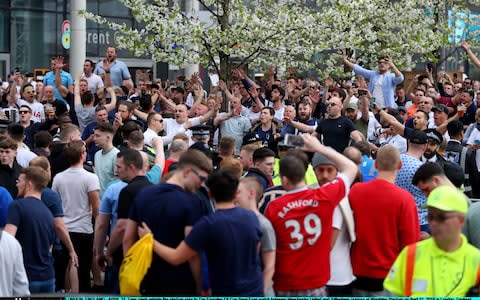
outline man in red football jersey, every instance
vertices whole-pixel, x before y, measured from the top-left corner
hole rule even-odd
[[[276,261],[274,279],[274,288],[277,296],[325,296],[325,286],[330,277],[330,269],[329,258],[331,243],[333,211],[337,205],[348,193],[349,187],[357,172],[357,166],[350,160],[334,150],[321,144],[315,137],[305,134],[301,137],[303,138],[305,151],[320,153],[333,162],[339,170],[339,174],[336,179],[316,189],[308,189],[304,182],[305,170],[300,160],[294,156],[287,156],[280,161],[280,175],[283,187],[288,192],[283,196],[273,201],[267,206],[265,215],[272,223],[277,239]]]
[[[355,221],[356,240],[352,245],[351,254],[353,273],[357,278],[354,284],[353,296],[364,297],[381,297],[387,294],[383,287],[383,282],[400,251],[406,246],[419,240],[420,236],[417,208],[413,196],[407,191],[395,185],[398,170],[402,167],[399,150],[390,144],[380,148],[377,152],[375,166],[378,170],[377,178],[368,182],[355,184],[350,191],[349,198]]]

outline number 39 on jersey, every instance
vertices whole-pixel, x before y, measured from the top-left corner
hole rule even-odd
[[[310,213],[304,217],[303,222],[298,222],[300,221],[294,219],[288,220],[284,223],[286,228],[290,231],[290,236],[293,242],[288,245],[293,250],[298,250],[303,246],[305,242],[311,246],[315,244],[320,236],[322,232],[322,225],[319,216],[313,213]],[[307,233],[304,236],[303,232]]]

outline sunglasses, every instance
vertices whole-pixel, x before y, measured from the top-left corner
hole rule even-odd
[[[326,106],[329,107],[333,107],[337,105],[337,103],[327,103]]]

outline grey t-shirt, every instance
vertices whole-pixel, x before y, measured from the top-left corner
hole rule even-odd
[[[75,110],[79,124],[80,131],[82,134],[84,130],[87,125],[92,122],[96,120],[95,113],[95,107],[85,107],[81,104],[77,104],[76,106],[75,104]]]
[[[270,221],[262,215],[261,214],[257,216],[259,220],[262,236],[260,243],[261,243],[261,251],[264,252],[272,251],[276,250],[276,238],[274,230],[272,225]]]

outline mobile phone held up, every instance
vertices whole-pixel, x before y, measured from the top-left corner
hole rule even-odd
[[[284,138],[284,143],[287,145],[297,147],[302,147],[305,145],[301,136],[288,133],[287,133]]]
[[[218,86],[219,82],[219,78],[218,74],[209,74],[209,76],[212,86]]]
[[[370,109],[373,109],[375,104],[375,97],[371,97],[370,100],[370,104],[369,105]]]

